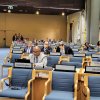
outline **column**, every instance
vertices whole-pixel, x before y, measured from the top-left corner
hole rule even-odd
[[[100,18],[99,20],[100,12],[100,0],[91,0],[91,15],[90,20],[91,18],[90,23],[90,43],[95,44],[96,44],[99,39],[99,22]]]
[[[86,0],[86,41],[89,42],[90,42],[90,22],[91,10],[91,0]]]

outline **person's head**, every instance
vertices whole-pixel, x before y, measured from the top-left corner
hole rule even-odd
[[[32,42],[30,40],[28,43],[28,47],[32,47]]]
[[[49,47],[49,43],[48,42],[44,42],[44,48],[48,48]]]
[[[89,43],[87,41],[85,44],[86,47],[89,47]]]
[[[36,45],[33,49],[33,52],[34,56],[39,56],[41,52],[41,49],[37,46]]]
[[[97,44],[97,46],[100,46],[100,41],[98,41]]]
[[[59,41],[59,47],[60,49],[64,47],[64,44],[62,40],[60,43]]]

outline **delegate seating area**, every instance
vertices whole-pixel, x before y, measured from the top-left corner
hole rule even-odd
[[[12,44],[10,48],[10,52],[4,60],[4,64],[2,65],[2,69],[6,67],[7,69],[8,67],[8,77],[1,79],[0,84],[0,100],[100,100],[100,80],[100,54],[96,49],[87,51],[82,50],[82,46],[74,45],[70,45],[74,52],[74,55],[62,55],[59,53],[53,52],[49,52],[51,53],[47,55],[47,66],[43,68],[37,67],[34,68],[32,64],[30,63],[28,58],[29,54],[24,52],[25,45],[24,44],[20,44],[14,45]],[[6,84],[8,88],[4,90],[4,84]],[[53,44],[52,43],[53,47],[52,48],[57,46]],[[20,58],[20,61],[16,60]],[[67,45],[69,44],[64,44]]]

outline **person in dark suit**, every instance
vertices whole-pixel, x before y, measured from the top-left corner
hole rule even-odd
[[[97,44],[98,47],[100,47],[100,41],[98,41]]]
[[[24,39],[22,35],[21,36],[21,41],[25,40]]]
[[[17,41],[18,38],[16,32],[12,39],[12,41]]]
[[[85,44],[84,50],[88,50],[93,49],[95,48],[91,46],[90,45],[87,41]]]
[[[43,54],[50,54],[51,51],[52,53],[52,48],[50,47],[48,42],[44,42],[44,45],[42,49],[40,50],[43,52],[45,53]]]
[[[60,52],[62,54],[69,54],[73,55],[74,54],[72,49],[68,46],[64,45],[63,41],[62,41],[58,44],[60,45],[56,48],[56,52]]]
[[[33,52],[33,48],[32,43],[33,42],[29,41],[25,49],[24,50],[25,53],[32,53]]]

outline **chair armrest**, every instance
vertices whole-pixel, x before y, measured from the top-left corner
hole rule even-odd
[[[10,79],[10,77],[6,77],[6,78],[1,79],[1,90],[3,90],[4,81],[8,79]]]
[[[60,60],[59,59],[58,64],[61,64],[62,61]]]
[[[45,84],[44,96],[43,96],[42,100],[45,100],[45,96],[47,96],[51,91],[51,81],[52,80],[48,79]]]
[[[77,96],[78,86],[77,84],[79,83],[75,83],[74,88],[74,100],[77,100]]]
[[[25,96],[25,100],[28,100],[28,96],[30,95],[31,91],[31,84],[35,79],[34,77],[32,80],[31,78],[28,82],[28,90]]]
[[[12,54],[10,52],[4,59],[4,63],[5,65],[8,61],[9,58],[9,62],[11,60],[12,56]]]
[[[87,99],[85,100],[90,100],[90,91],[88,87],[86,86],[84,86],[82,90],[82,92],[83,96]]]
[[[2,63],[6,64],[7,62],[8,56],[7,56],[4,58],[4,62]]]

